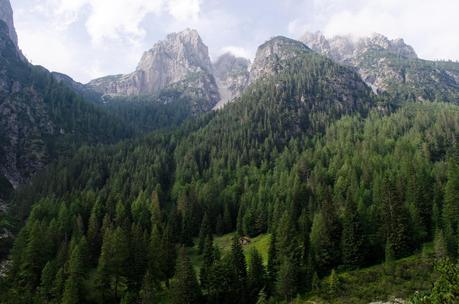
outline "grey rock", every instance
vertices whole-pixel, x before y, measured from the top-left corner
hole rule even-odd
[[[372,88],[375,93],[380,93],[391,90],[408,92],[420,100],[442,98],[453,102],[459,98],[459,64],[452,62],[437,62],[419,59],[413,48],[405,43],[403,39],[395,39],[391,40],[380,34],[374,34],[369,37],[357,38],[350,36],[337,36],[327,39],[319,32],[314,33],[306,33],[299,39],[317,52],[326,56],[339,63],[353,67],[360,75],[363,80]],[[429,90],[436,90],[437,96],[431,96]]]
[[[249,83],[252,83],[258,79],[274,75],[282,71],[285,67],[284,65],[287,61],[296,57],[302,53],[311,51],[306,45],[299,41],[280,36],[277,36],[258,47],[256,54],[256,56],[250,71]]]
[[[213,98],[207,102],[213,107],[217,103],[219,99],[217,86],[212,72],[212,66],[208,52],[208,48],[202,41],[196,30],[188,29],[179,33],[173,33],[168,35],[166,39],[155,44],[152,49],[144,53],[136,69],[133,73],[126,75],[119,75],[109,76],[93,80],[86,86],[105,95],[118,96],[153,95],[158,93],[162,90],[177,85],[180,87],[187,87],[187,81],[192,80],[188,84],[195,93],[199,91],[204,94],[198,96],[200,99]],[[196,78],[190,75],[199,75],[200,81],[195,82]],[[202,87],[191,87],[196,85],[202,85]],[[210,90],[205,92],[206,88]]]
[[[236,57],[229,53],[227,53],[220,56],[213,65],[214,69],[214,73],[219,91],[220,100],[214,109],[219,109],[236,98],[240,96],[247,86],[249,78],[249,71],[250,61],[244,58]]]
[[[9,36],[17,48],[18,48],[18,39],[17,34],[15,30],[13,18],[13,11],[9,0],[0,0],[0,20],[4,21],[7,25],[9,30]]]

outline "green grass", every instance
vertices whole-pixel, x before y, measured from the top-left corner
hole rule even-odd
[[[396,298],[407,299],[417,291],[424,291],[431,288],[436,276],[433,270],[433,251],[431,245],[425,247],[423,252],[394,262],[393,272],[388,273],[385,269],[384,264],[374,266],[358,270],[339,273],[340,285],[339,290],[333,294],[329,293],[328,283],[328,278],[323,279],[320,290],[311,293],[304,297],[304,303],[311,303],[350,304],[366,304],[373,301],[387,301]]]
[[[270,234],[263,234],[253,238],[252,238],[250,243],[242,246],[248,263],[248,259],[249,253],[252,248],[256,248],[262,256],[264,264],[267,264],[268,256],[268,250],[271,238]],[[222,236],[214,236],[214,243],[219,249],[222,255],[229,253],[231,249],[232,240],[235,233],[230,233]],[[188,249],[188,253],[195,269],[198,272],[201,267],[203,262],[202,255],[199,255],[197,246],[198,240],[195,240],[195,246]]]
[[[338,290],[334,293],[330,293],[328,285],[328,278],[324,278],[321,282],[320,289],[297,298],[293,303],[304,304],[308,303],[321,304],[366,304],[375,301],[387,301],[396,298],[407,299],[417,291],[424,291],[430,289],[436,277],[433,267],[434,258],[432,244],[425,245],[423,251],[411,256],[395,261],[391,271],[388,271],[383,264],[381,264],[357,270],[349,271],[342,271],[338,272],[339,280],[340,281]],[[250,244],[244,245],[243,249],[248,262],[248,254],[252,248],[256,248],[262,256],[265,264],[267,263],[268,255],[268,250],[271,238],[270,234],[264,234],[250,240]],[[222,255],[229,253],[231,249],[232,239],[235,234],[232,233],[214,238],[214,243],[219,249]],[[197,274],[202,265],[202,256],[198,254],[197,246],[187,249]]]

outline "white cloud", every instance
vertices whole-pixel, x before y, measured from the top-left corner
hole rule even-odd
[[[191,19],[196,20],[200,12],[202,1],[200,0],[169,0],[167,8],[169,13],[176,19],[181,21],[185,21]]]
[[[246,49],[246,48],[235,46],[226,46],[221,49],[219,53],[221,55],[225,53],[230,53],[238,57],[243,57],[249,59],[253,58],[252,57],[252,52]]]
[[[379,32],[392,38],[401,37],[414,47],[420,57],[428,59],[448,59],[459,60],[459,20],[456,16],[459,9],[459,0],[249,0],[39,0],[12,0],[20,45],[24,52],[33,62],[68,74],[83,82],[96,76],[131,72],[135,67],[142,53],[170,32],[180,31],[188,27],[197,29],[213,58],[227,51],[236,55],[253,59],[258,45],[275,35],[286,35],[297,38],[306,30],[310,31],[323,30],[327,36],[348,33],[363,35],[374,32]]]
[[[459,35],[457,31],[459,27],[459,19],[456,14],[459,10],[459,1],[453,0],[438,0],[434,1],[428,0],[373,0],[360,3],[362,4],[355,9],[343,9],[333,12],[329,12],[328,20],[323,27],[324,32],[327,36],[350,33],[363,36],[376,32],[382,33],[392,38],[401,37],[414,46],[420,57],[430,59],[459,59]],[[325,4],[332,0],[324,0]]]

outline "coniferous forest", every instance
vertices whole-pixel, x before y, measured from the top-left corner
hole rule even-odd
[[[216,103],[207,111],[220,83],[203,62],[197,70],[153,94],[122,95],[122,90],[141,80],[148,71],[105,77],[83,85],[28,63],[10,37],[7,23],[0,20],[0,258],[0,303],[11,304],[33,303],[42,304],[114,303],[131,304],[170,303],[174,304],[357,303],[403,299],[408,304],[459,304],[459,85],[453,76],[459,69],[456,62],[426,61],[379,49],[362,54],[363,65],[355,67],[318,53],[299,41],[277,36],[259,47],[259,54],[269,49],[269,56],[257,55],[250,75],[244,74],[244,59],[231,76],[248,85],[229,103],[219,109]],[[380,91],[363,79],[362,69],[373,69],[382,62],[403,75],[403,80],[393,80]],[[202,43],[196,31],[188,30],[167,37],[182,42],[190,38],[199,50]],[[234,65],[238,58],[226,57]],[[253,79],[253,71],[262,74]]]
[[[289,301],[318,288],[320,280],[338,272],[362,268],[406,257],[422,249],[424,243],[434,242],[439,255],[455,258],[458,251],[459,137],[459,109],[456,105],[441,103],[407,103],[401,106],[377,99],[366,90],[354,92],[356,103],[343,105],[325,83],[349,71],[315,56],[302,59],[287,72],[269,81],[258,83],[237,102],[220,111],[188,119],[180,125],[112,145],[84,146],[71,157],[57,161],[16,194],[11,212],[14,218],[25,223],[18,233],[11,251],[12,265],[7,286],[2,293],[6,303],[23,303],[32,299],[37,303],[203,303],[262,303],[270,301]],[[254,238],[260,235],[270,235],[266,261],[255,248],[245,255],[239,237]],[[230,248],[224,252],[214,244],[215,237],[234,232]],[[190,259],[189,252],[194,245],[203,262],[198,267]],[[347,89],[348,83],[334,89]]]

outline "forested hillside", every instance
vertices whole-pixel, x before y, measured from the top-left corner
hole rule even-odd
[[[15,196],[13,214],[23,220],[32,209],[25,225],[17,237],[12,252],[12,266],[2,294],[4,303],[79,303],[155,303],[159,301],[175,303],[263,303],[269,298],[276,301],[289,300],[312,289],[319,280],[334,270],[354,269],[407,256],[435,237],[445,239],[445,254],[457,256],[457,227],[458,167],[459,107],[450,104],[408,103],[394,111],[390,104],[377,100],[354,72],[310,51],[294,58],[280,74],[256,82],[234,103],[217,112],[196,117],[179,126],[113,145],[83,147],[69,160],[60,161],[52,166]],[[255,237],[264,233],[271,233],[267,265],[263,265],[259,252],[252,251],[247,263],[238,236]],[[230,252],[221,252],[213,243],[213,236],[236,231]],[[195,271],[185,248],[196,246],[204,261],[198,275]]]
[[[139,304],[170,303],[174,304],[365,303],[402,298],[410,304],[459,304],[459,66],[457,62],[423,60],[401,39],[391,40],[380,34],[358,39],[342,35],[328,40],[320,33],[303,35],[303,42],[277,35],[259,46],[252,64],[249,60],[225,54],[212,64],[208,49],[195,29],[170,34],[144,53],[134,73],[102,77],[82,85],[66,75],[30,64],[20,50],[9,0],[0,0],[0,304],[105,303]],[[55,10],[71,20],[69,38],[77,31],[76,23],[87,18],[94,8],[90,2],[82,4],[85,14],[67,14],[68,3]],[[143,32],[144,21],[128,27],[140,37],[121,39],[117,43],[134,42],[162,34]],[[140,6],[153,20],[167,10],[170,19],[176,17],[175,3],[151,15],[152,5]],[[95,25],[93,16],[84,24],[91,40],[91,58],[100,48],[88,28]],[[137,2],[122,14],[129,24],[134,18]],[[87,61],[97,71],[107,63]],[[244,53],[246,48],[226,47],[220,49]],[[125,20],[113,30],[120,35],[126,25]],[[117,58],[120,70],[128,56]],[[102,54],[110,57],[108,46]]]
[[[4,22],[0,20],[0,63],[1,67],[0,106],[0,137],[2,144],[0,148],[0,176],[7,179],[9,183],[16,187],[26,182],[36,173],[52,160],[64,154],[69,154],[83,143],[112,143],[133,133],[121,122],[82,99],[63,84],[57,82],[51,74],[44,68],[30,64],[23,59],[8,35],[8,28]]]

